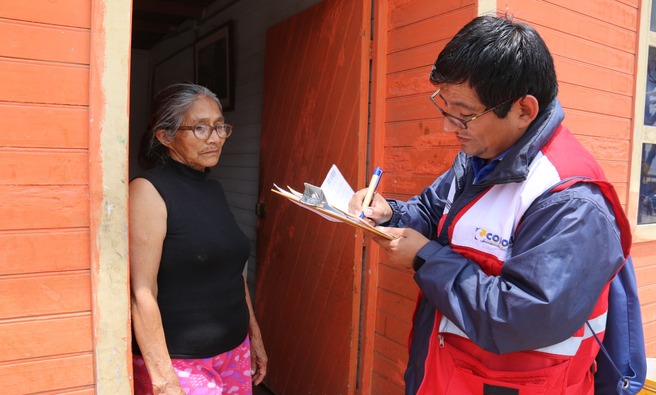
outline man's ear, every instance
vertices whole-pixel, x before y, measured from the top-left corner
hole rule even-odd
[[[539,111],[539,105],[538,101],[533,95],[527,95],[522,98],[518,101],[520,111],[519,120],[519,128],[527,128],[533,121],[536,118]]]
[[[169,148],[172,141],[169,137],[164,129],[161,129],[155,132],[155,138],[157,138],[161,144]]]

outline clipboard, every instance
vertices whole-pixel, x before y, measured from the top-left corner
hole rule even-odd
[[[304,183],[305,187],[303,194],[287,186],[287,191],[274,183],[275,189],[270,190],[276,194],[284,197],[293,203],[303,208],[313,212],[330,221],[335,222],[340,222],[361,229],[374,235],[380,237],[393,241],[396,237],[380,230],[366,222],[362,219],[347,212],[345,202],[348,203],[344,198],[350,199],[354,192],[343,177],[335,165],[333,165],[321,187],[316,186],[308,183]],[[331,200],[337,201],[334,205]]]

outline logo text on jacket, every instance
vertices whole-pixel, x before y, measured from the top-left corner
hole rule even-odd
[[[503,251],[507,251],[512,246],[514,241],[512,235],[509,239],[505,239],[500,236],[490,232],[483,228],[476,228],[475,236],[475,240],[497,247]]]

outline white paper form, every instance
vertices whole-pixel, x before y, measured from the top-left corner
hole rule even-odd
[[[328,203],[332,206],[345,213],[348,213],[348,204],[354,193],[354,191],[339,170],[335,164],[333,164],[330,169],[325,179],[320,187],[324,194]]]
[[[345,223],[389,240],[395,239],[395,237],[380,230],[358,217],[348,213],[348,204],[354,192],[337,167],[333,164],[320,188],[305,182],[305,190],[302,194],[288,186],[288,190],[285,190],[274,183],[274,187],[271,191],[286,198],[299,206],[314,212],[329,221]]]

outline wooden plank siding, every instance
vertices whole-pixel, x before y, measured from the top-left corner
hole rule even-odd
[[[385,63],[375,68],[382,86],[376,88],[384,98],[374,108],[373,113],[378,114],[372,121],[372,130],[381,130],[384,137],[374,143],[372,161],[383,166],[386,173],[379,188],[389,197],[405,199],[417,193],[448,168],[458,149],[455,137],[442,131],[441,122],[428,98],[433,88],[428,79],[428,74],[437,54],[455,32],[476,14],[475,2],[418,0],[414,2],[396,1],[385,1],[385,12],[375,14],[387,18],[380,26],[385,26],[384,48],[376,47],[381,53],[375,54],[374,63],[379,60]],[[403,373],[407,362],[408,338],[418,290],[413,280],[411,271],[398,269],[389,264],[384,255],[371,254],[378,261],[369,267],[374,273],[371,277],[374,283],[375,311],[367,316],[373,323],[364,327],[373,329],[371,357],[371,377],[363,392],[383,395],[404,393]]]
[[[656,264],[656,241],[649,242],[634,243],[632,250],[632,254],[636,270],[636,275],[639,288],[639,295],[641,303],[646,346],[647,357],[652,358],[656,357]]]
[[[509,12],[516,20],[528,22],[539,31],[554,56],[560,89],[559,97],[566,113],[565,123],[599,162],[616,188],[626,211],[632,148],[635,80],[640,0],[593,0],[578,2],[563,0],[509,0],[497,3],[498,13]],[[374,54],[374,72],[384,73],[374,89],[383,92],[384,99],[373,107],[372,130],[380,130],[384,136],[384,141],[373,147],[373,161],[383,164],[386,173],[379,188],[388,197],[406,199],[418,193],[449,167],[459,147],[455,137],[442,131],[442,119],[427,98],[434,88],[428,81],[428,74],[437,55],[452,36],[478,12],[478,2],[417,0],[413,2],[388,0],[381,7],[385,12],[377,14],[386,46]],[[398,269],[387,264],[384,255],[370,263],[376,301],[372,360],[371,393],[386,395],[403,393],[403,374],[407,360],[407,342],[418,289],[412,278],[412,272]],[[656,265],[656,242],[634,244],[633,253],[638,279],[649,358],[656,357]]]
[[[0,387],[2,394],[18,394],[52,391],[59,393],[93,393],[94,376],[89,239],[88,117],[91,1],[85,0],[62,0],[54,2],[27,1],[5,3],[0,11],[0,98],[0,242]]]
[[[48,148],[71,149],[77,148],[85,152],[88,146],[88,108],[81,106],[74,106],[43,104],[32,104],[0,102],[0,119],[2,119],[2,129],[9,131],[21,130],[21,133],[0,133],[0,146],[16,148]]]
[[[3,395],[19,395],[45,392],[49,393],[66,394],[76,393],[81,390],[85,390],[92,394],[94,381],[93,370],[93,359],[91,354],[87,352],[75,354],[71,353],[60,356],[48,358],[39,358],[34,360],[18,361],[0,365],[0,377],[2,381]]]

